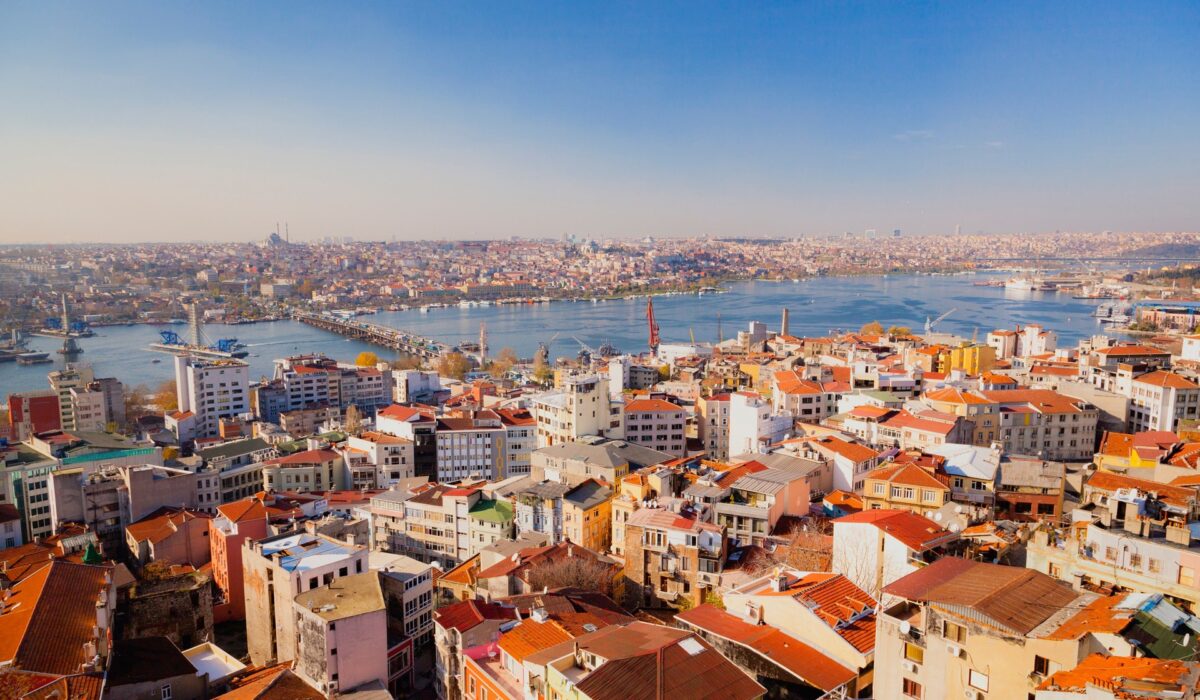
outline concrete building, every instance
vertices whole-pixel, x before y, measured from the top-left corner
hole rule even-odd
[[[833,520],[832,572],[845,576],[859,588],[886,604],[888,600],[882,593],[888,584],[922,567],[945,552],[946,547],[958,539],[958,535],[943,528],[933,521],[907,510],[867,510]]]
[[[8,408],[8,420],[14,436],[18,441],[26,440],[36,433],[62,430],[58,393],[53,391],[45,390],[11,394],[7,396]]]
[[[730,455],[750,454],[767,452],[769,447],[784,440],[792,430],[793,418],[787,414],[774,413],[770,403],[757,394],[751,392],[739,391],[730,395],[728,451]]]
[[[584,436],[597,436],[615,438],[623,438],[623,401],[612,397],[609,392],[608,377],[599,375],[577,375],[564,378],[561,387],[553,391],[531,397],[530,408],[537,425],[537,446],[541,448],[565,442],[573,442]]]
[[[436,480],[438,467],[436,435],[437,420],[432,409],[393,405],[378,412],[376,416],[376,428],[379,432],[400,437],[410,440],[413,444],[414,476]]]
[[[365,573],[367,569],[367,548],[361,545],[350,545],[323,535],[291,532],[256,541],[244,540],[242,549],[248,654],[255,665],[294,660],[297,647],[297,619],[293,612],[293,604],[297,595],[353,574]]]
[[[379,575],[373,571],[345,576],[297,595],[293,606],[296,629],[295,672],[320,691],[332,695],[374,682],[387,686],[389,680],[388,665],[389,648],[387,612]]]
[[[268,460],[262,464],[263,482],[265,490],[279,492],[285,491],[296,492],[339,490],[348,488],[350,480],[343,456],[337,452],[329,449],[312,449]]]
[[[803,472],[772,468],[757,462],[750,462],[738,468],[739,475],[732,479],[721,479],[721,487],[728,490],[713,505],[715,516],[714,522],[724,528],[728,537],[734,538],[742,545],[754,544],[762,546],[775,531],[775,527],[784,516],[801,517],[808,513],[810,489]]]
[[[685,429],[688,416],[682,407],[661,399],[634,399],[624,406],[625,438],[628,442],[634,443],[679,457],[686,455]]]
[[[350,436],[347,441],[349,451],[363,455],[365,462],[375,467],[376,477],[372,488],[388,488],[415,476],[415,461],[414,444],[412,440],[377,431],[368,431],[356,436]]]
[[[671,454],[623,440],[612,440],[596,437],[585,437],[577,442],[561,443],[536,450],[531,457],[531,478],[535,481],[548,480],[574,484],[593,478],[614,484],[631,472],[649,466],[665,463],[673,458]]]
[[[1133,378],[1129,393],[1130,402],[1128,420],[1131,430],[1135,432],[1151,430],[1177,431],[1182,422],[1200,418],[1200,385],[1178,374],[1165,371],[1153,371]]]
[[[625,559],[624,586],[627,603],[635,607],[651,607],[674,606],[681,598],[693,605],[700,604],[709,590],[715,590],[719,583],[727,552],[727,542],[723,527],[703,520],[700,512],[689,503],[672,501],[665,507],[646,507],[635,510],[624,524],[625,534],[624,553]]]
[[[497,413],[488,410],[470,412],[456,417],[439,417],[436,422],[437,470],[437,481],[454,482],[470,479],[491,481],[506,477],[506,464],[505,466],[507,429]]]
[[[136,565],[143,567],[150,562],[164,562],[199,569],[211,561],[210,533],[211,515],[205,512],[173,507],[164,507],[126,526],[126,545]]]
[[[213,580],[218,592],[218,598],[214,603],[214,617],[218,622],[245,619],[245,600],[242,553],[244,543],[266,538],[269,534],[268,523],[270,510],[261,499],[249,498],[218,506],[216,516],[210,524],[210,559],[212,563]]]
[[[720,461],[729,459],[729,417],[730,393],[721,393],[699,399],[696,403],[696,417],[697,435],[709,459]]]
[[[212,437],[218,435],[220,418],[233,418],[249,412],[249,365],[239,360],[205,360],[189,356],[176,356],[175,361],[175,375],[177,391],[177,425],[192,425],[191,435],[186,432],[176,435],[181,443],[199,437]]]
[[[1041,682],[1056,669],[1073,668],[1090,649],[1130,647],[1098,634],[1099,639],[1086,633],[1089,624],[1099,634],[1104,618],[1087,608],[1094,595],[1080,594],[1048,576],[1021,568],[981,563],[965,559],[945,558],[889,584],[883,591],[891,601],[878,616],[875,652],[874,697],[921,698],[1029,698]]]

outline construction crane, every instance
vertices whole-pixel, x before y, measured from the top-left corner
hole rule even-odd
[[[548,341],[540,342],[535,357],[535,361],[540,359],[543,364],[550,365],[550,349],[553,342],[559,338],[560,334],[556,332]]]
[[[936,318],[931,320],[928,316],[924,327],[925,336],[933,333],[934,327],[944,320],[957,310],[956,307],[947,311]]]
[[[660,345],[659,326],[655,319],[652,298],[648,298],[647,303],[646,317],[648,324],[649,337],[648,338],[649,347],[652,354],[656,354],[657,348]]]
[[[696,343],[695,335],[694,333],[694,329],[691,327],[689,327],[689,334],[691,342],[694,346]]]

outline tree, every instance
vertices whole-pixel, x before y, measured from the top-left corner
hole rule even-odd
[[[175,459],[179,456],[179,448],[172,446],[168,446],[163,448],[163,454],[162,456],[164,461],[167,461]]]
[[[660,381],[666,381],[670,380],[671,376],[671,368],[669,364],[664,364],[658,368],[658,372]]]
[[[451,352],[441,356],[438,361],[437,368],[438,374],[447,377],[462,380],[471,367],[467,357],[460,352]]]
[[[376,353],[369,351],[365,351],[358,354],[355,361],[356,366],[363,367],[373,367],[380,362]]]
[[[392,370],[411,370],[420,369],[422,365],[422,360],[419,356],[405,354],[391,363]]]
[[[601,592],[605,595],[611,595],[614,571],[610,565],[596,558],[581,547],[575,546],[575,556],[565,556],[533,566],[528,572],[526,579],[531,590],[540,591],[546,588],[551,589],[570,587]],[[580,555],[580,550],[588,553]]]
[[[898,336],[905,336],[911,334],[911,328],[907,326],[893,325],[887,329],[887,335]]]
[[[141,384],[125,389],[124,398],[126,420],[129,425],[133,425],[142,417],[149,413],[149,389],[145,384]]]
[[[348,435],[356,435],[362,430],[362,423],[360,411],[355,404],[351,404],[345,411],[344,428]]]
[[[535,380],[539,383],[544,385],[550,383],[554,375],[553,369],[545,362],[538,358],[535,362],[533,372]]]
[[[517,354],[511,347],[503,347],[492,361],[489,367],[489,371],[493,377],[499,378],[505,376],[519,361]]]
[[[153,406],[164,413],[177,410],[178,406],[175,381],[171,380],[166,380],[159,385],[156,389],[152,399]]]
[[[866,324],[861,327],[859,333],[865,335],[882,335],[884,332],[884,328],[879,321],[873,321]]]

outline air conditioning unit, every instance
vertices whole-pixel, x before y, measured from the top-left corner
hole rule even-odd
[[[985,697],[983,693],[974,689],[970,688],[965,688],[963,695],[965,700],[985,700]]]
[[[914,674],[918,673],[920,668],[918,664],[914,662],[910,661],[905,661],[903,664],[903,669],[909,673]]]
[[[948,654],[953,657],[959,657],[962,653],[962,649],[956,644],[952,643],[948,643],[946,649]]]

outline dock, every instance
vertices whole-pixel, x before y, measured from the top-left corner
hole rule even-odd
[[[353,338],[427,359],[433,359],[455,350],[454,346],[428,338],[414,332],[339,317],[333,315],[296,312],[292,318],[305,324],[347,337]]]

